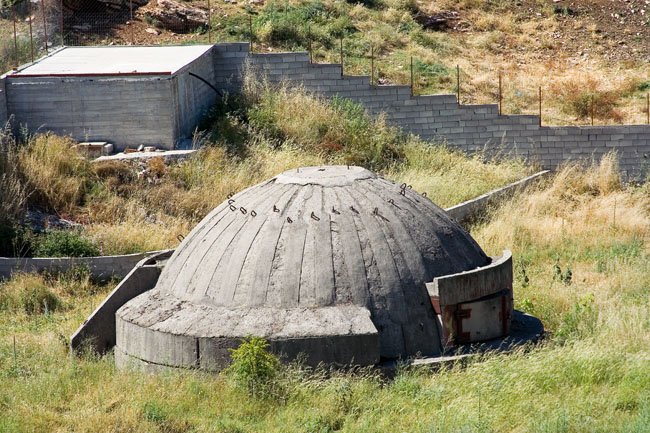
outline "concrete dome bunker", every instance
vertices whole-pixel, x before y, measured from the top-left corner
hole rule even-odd
[[[267,338],[271,351],[291,360],[303,352],[309,364],[323,363],[373,365],[384,359],[441,355],[448,346],[477,342],[508,335],[513,317],[511,255],[507,250],[501,258],[489,258],[467,232],[428,198],[360,167],[324,166],[290,170],[230,197],[201,221],[167,260],[154,288],[126,302],[116,313],[116,361],[120,369],[131,365],[158,366],[220,370],[230,363],[228,348],[236,348],[248,334]]]

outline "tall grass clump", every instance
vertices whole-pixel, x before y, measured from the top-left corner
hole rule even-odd
[[[0,198],[0,227],[11,225],[23,216],[27,202],[28,194],[26,186],[21,178],[18,166],[19,158],[18,145],[11,131],[9,121],[0,130]]]
[[[18,160],[21,173],[30,192],[30,204],[47,210],[68,213],[72,213],[82,202],[89,185],[89,177],[92,171],[90,161],[82,156],[75,148],[75,143],[70,137],[60,137],[49,133],[32,136],[25,145],[21,146]]]
[[[611,153],[590,165],[571,163],[561,168],[552,180],[502,206],[493,216],[491,222],[474,228],[475,236],[481,245],[488,246],[493,254],[502,248],[512,248],[515,258],[516,293],[515,298],[526,311],[541,315],[550,330],[557,331],[562,341],[578,336],[606,334],[629,334],[609,343],[616,345],[638,343],[639,333],[646,337],[648,332],[625,316],[629,314],[633,317],[648,309],[643,300],[650,296],[650,276],[647,272],[650,267],[648,248],[650,244],[650,199],[643,188],[630,188],[621,182],[616,154]],[[630,310],[622,307],[628,304],[635,304]]]

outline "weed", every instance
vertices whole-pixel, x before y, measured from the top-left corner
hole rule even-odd
[[[280,370],[280,362],[275,356],[267,352],[266,349],[269,345],[262,337],[249,336],[244,338],[240,346],[236,349],[229,349],[232,359],[232,363],[226,371],[233,379],[237,387],[244,390],[250,394],[262,396],[268,395],[268,391],[276,384],[274,382]]]

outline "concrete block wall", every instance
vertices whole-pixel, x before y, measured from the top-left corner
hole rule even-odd
[[[172,112],[172,77],[162,76],[132,78],[68,77],[11,78],[6,80],[7,108],[21,124],[27,124],[31,131],[49,130],[61,135],[71,135],[79,140],[108,141],[113,143],[118,151],[141,144],[167,147],[171,149],[174,145],[175,118]]]
[[[215,79],[221,89],[234,92],[241,88],[241,75],[247,63],[258,77],[265,76],[272,83],[300,84],[307,90],[329,97],[336,95],[361,103],[373,114],[386,113],[387,119],[404,130],[428,140],[444,139],[451,145],[469,153],[483,150],[516,154],[537,161],[545,168],[554,169],[565,160],[598,158],[613,149],[619,152],[621,169],[631,178],[643,176],[650,161],[650,126],[552,127],[540,127],[538,115],[498,115],[498,105],[462,105],[457,103],[455,95],[433,95],[411,96],[409,86],[371,86],[367,76],[342,76],[340,64],[309,64],[308,53],[287,53],[249,54],[248,43],[229,43],[215,45],[214,56]]]
[[[203,82],[195,77],[189,75],[189,73],[193,73],[204,79],[211,84],[215,82],[215,69],[213,66],[213,47],[211,50],[175,74],[174,79],[176,83],[173,87],[175,103],[172,106],[175,112],[176,124],[177,132],[175,136],[180,137],[191,137],[195,128],[209,109],[217,101],[217,96],[216,92]]]
[[[8,119],[7,104],[6,97],[5,82],[5,78],[0,78],[0,128],[4,127]]]

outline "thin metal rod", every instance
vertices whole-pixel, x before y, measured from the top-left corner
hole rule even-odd
[[[253,34],[252,21],[252,17],[253,16],[249,15],[249,30],[250,40],[249,49],[249,53],[252,54],[254,50],[253,49]]]
[[[47,32],[46,17],[46,13],[45,9],[44,0],[41,0],[41,6],[43,18],[43,27],[44,35],[45,47],[46,55],[49,54],[48,47],[48,37]]]
[[[457,103],[460,104],[460,68],[458,64],[456,69],[457,75]]]
[[[30,40],[31,60],[33,63],[34,61],[34,54],[33,35],[32,24],[33,16],[30,15],[30,16],[28,20],[29,24]]]
[[[371,45],[371,71],[370,84],[373,85],[374,85],[374,45]]]
[[[208,42],[211,43],[212,43],[211,31],[211,11],[210,0],[207,0],[208,14]]]
[[[500,70],[498,80],[499,84],[498,93],[498,104],[499,114],[501,117],[502,113],[502,74]]]
[[[63,16],[64,11],[63,10],[64,6],[63,4],[63,0],[60,0],[60,28],[61,46],[65,46],[64,35],[64,14]]]
[[[594,97],[592,93],[591,98],[591,105],[590,109],[591,113],[591,125],[594,126]]]
[[[131,0],[129,0],[130,8],[130,21],[129,21],[131,33],[131,43],[132,45],[135,44],[134,38],[133,17],[133,1]]]
[[[312,46],[311,32],[311,28],[312,27],[308,26],[308,45],[309,59],[309,63],[311,64],[313,63]]]
[[[539,86],[539,125],[541,128],[542,124],[542,88],[543,87]]]
[[[341,76],[345,75],[344,74],[344,63],[343,44],[343,37],[341,37],[340,40],[340,54],[341,72]]]
[[[413,58],[411,55],[410,60],[410,80],[411,96],[415,95],[414,94],[414,79],[413,62]]]
[[[12,5],[12,15],[13,25],[14,47],[14,57],[15,59],[14,70],[17,70],[19,65],[18,54],[17,35],[16,26],[15,5]]]
[[[647,123],[650,124],[650,93],[648,93],[647,96],[647,111],[646,109],[647,115]]]

